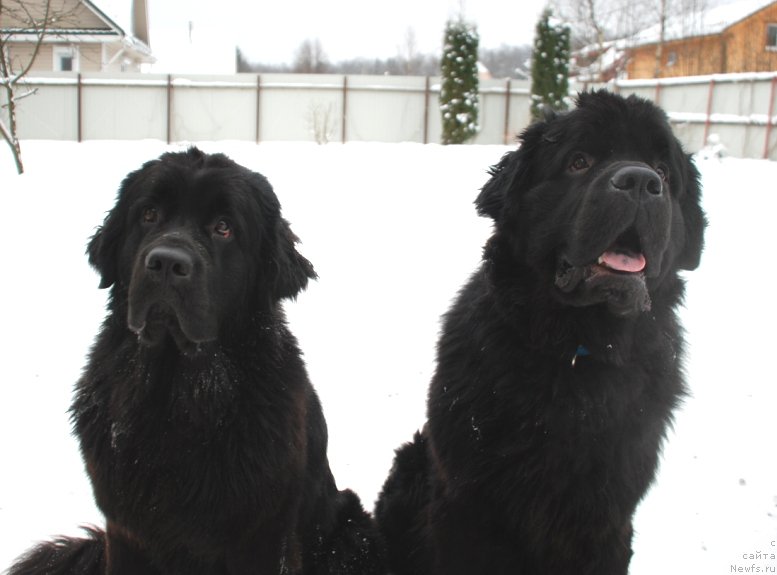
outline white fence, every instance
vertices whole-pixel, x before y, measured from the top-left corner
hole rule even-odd
[[[633,93],[655,101],[667,111],[676,133],[689,151],[696,151],[705,144],[710,136],[715,135],[726,148],[729,154],[736,157],[759,158],[777,160],[777,106],[777,73],[736,74],[690,77],[675,79],[644,81],[635,80],[618,82],[614,88],[622,93]]]
[[[50,73],[46,77],[28,76],[26,89],[36,90],[36,96],[20,100],[18,112],[19,134],[22,139],[158,139],[170,142],[231,140],[268,141],[328,141],[439,142],[441,129],[438,109],[439,79],[420,77],[271,74],[263,75],[199,76],[128,74],[122,75]],[[484,80],[481,84],[481,132],[474,143],[500,143],[511,140],[529,121],[528,83]]]
[[[439,78],[430,77],[307,75],[284,74],[213,76],[51,73],[27,78],[27,88],[37,93],[19,101],[18,122],[21,139],[89,140],[96,139],[156,139],[170,142],[234,140],[260,141],[364,141],[436,143],[440,141]],[[767,74],[710,76],[656,81],[623,81],[603,87],[625,94],[635,93],[658,102],[669,114],[677,134],[690,152],[700,149],[711,134],[717,134],[732,156],[777,159],[777,136],[775,110],[777,73]],[[529,83],[525,81],[483,80],[480,86],[480,130],[474,144],[510,144],[529,121]],[[594,87],[575,84],[573,92]]]

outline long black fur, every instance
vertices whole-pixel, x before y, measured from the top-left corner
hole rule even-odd
[[[664,113],[646,100],[597,92],[580,94],[575,110],[532,125],[523,132],[519,149],[507,154],[495,168],[476,202],[479,213],[494,219],[494,231],[485,249],[483,261],[444,318],[428,400],[428,423],[412,442],[401,447],[376,507],[376,519],[388,543],[390,570],[396,575],[626,575],[631,556],[632,514],[655,476],[659,452],[674,410],[685,393],[682,369],[683,337],[676,313],[685,287],[678,271],[699,265],[706,219],[701,208],[698,172],[673,135]],[[625,254],[628,264],[611,264],[615,252]],[[635,271],[642,256],[647,261],[642,272]]]
[[[94,528],[86,528],[87,537],[80,539],[61,537],[54,540],[40,544],[21,557],[11,569],[10,573],[27,573],[52,575],[61,574],[84,574],[95,573],[104,562],[105,547],[104,532]]]
[[[374,525],[353,492],[337,490],[327,460],[327,429],[318,398],[309,380],[295,339],[287,327],[280,301],[295,296],[315,275],[312,265],[295,250],[296,238],[281,214],[279,203],[267,179],[218,154],[207,155],[194,148],[186,152],[165,154],[129,175],[121,185],[116,204],[88,245],[89,260],[101,275],[101,288],[111,287],[107,316],[76,388],[71,415],[98,506],[106,516],[106,530],[90,530],[86,539],[64,538],[37,546],[10,569],[10,575],[248,575],[378,575],[383,573],[384,550]]]

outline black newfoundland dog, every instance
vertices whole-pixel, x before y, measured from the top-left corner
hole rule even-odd
[[[327,431],[320,403],[309,381],[296,341],[287,327],[280,300],[294,297],[315,275],[312,265],[295,250],[296,238],[281,215],[279,202],[266,178],[224,157],[193,150],[163,155],[125,178],[115,206],[88,245],[89,261],[102,276],[101,288],[111,287],[107,316],[77,387],[71,413],[97,503],[107,519],[106,531],[91,530],[87,539],[61,539],[35,547],[10,570],[11,575],[99,574],[120,575],[287,575],[381,574],[384,554],[377,531],[354,493],[337,490],[327,460]]]
[[[706,220],[700,205],[699,174],[672,133],[665,114],[646,100],[600,92],[580,94],[575,110],[532,125],[522,135],[520,148],[501,159],[476,201],[479,213],[494,219],[494,231],[485,248],[483,261],[445,317],[438,346],[437,367],[429,390],[427,426],[413,441],[400,448],[376,508],[376,519],[388,542],[390,570],[397,575],[624,575],[631,557],[632,515],[654,477],[661,444],[684,389],[682,370],[683,338],[676,313],[685,289],[678,270],[692,270],[699,264]]]

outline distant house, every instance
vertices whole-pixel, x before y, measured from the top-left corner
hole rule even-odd
[[[726,73],[777,71],[777,0],[742,0],[706,10],[693,18],[687,17],[669,18],[666,23],[663,43],[659,43],[660,29],[658,25],[649,28],[628,41],[626,71],[627,78],[645,78],[687,76]],[[657,58],[660,53],[660,66]]]
[[[58,71],[96,71],[127,72],[140,71],[142,66],[154,62],[149,45],[148,22],[145,0],[133,0],[132,35],[126,31],[89,0],[57,0],[51,2],[49,15],[58,15],[48,25],[38,54],[32,68],[35,72]],[[43,20],[45,0],[5,0],[2,4],[3,9],[0,13],[0,36],[12,62],[28,62],[38,40],[38,34],[31,24],[30,15],[39,21]],[[17,9],[23,5],[24,11]]]

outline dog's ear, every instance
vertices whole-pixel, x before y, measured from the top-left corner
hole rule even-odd
[[[687,270],[694,270],[699,266],[704,244],[704,233],[707,226],[707,218],[701,206],[701,197],[700,174],[691,157],[687,155],[687,166],[685,190],[680,202],[685,232],[685,242],[682,250],[678,258],[677,265],[681,268]]]
[[[116,283],[118,276],[118,262],[122,239],[125,233],[127,202],[125,197],[131,193],[130,188],[143,185],[147,180],[146,176],[160,160],[156,159],[147,162],[140,168],[128,174],[122,182],[119,188],[114,207],[108,212],[102,225],[98,227],[88,244],[86,251],[90,265],[101,275],[99,289],[105,289]]]
[[[99,289],[106,289],[115,283],[117,278],[117,263],[120,239],[123,231],[123,222],[117,213],[118,209],[114,208],[106,217],[103,223],[96,231],[89,241],[86,251],[90,265],[101,275]]]
[[[311,263],[296,250],[296,245],[300,240],[292,231],[287,221],[282,218],[278,218],[277,243],[273,264],[275,275],[272,288],[274,298],[278,299],[289,298],[293,299],[299,293],[306,288],[309,280],[318,277]]]
[[[289,224],[281,215],[281,206],[272,186],[264,175],[241,167],[258,209],[249,211],[258,218],[250,224],[261,233],[260,248],[256,255],[260,258],[260,267],[265,275],[262,288],[273,302],[287,298],[293,298],[306,288],[309,280],[318,277],[311,263],[297,251],[296,246],[300,239],[293,233]]]
[[[499,163],[489,169],[490,178],[483,187],[475,202],[478,213],[482,216],[488,216],[498,222],[504,209],[509,191],[515,188],[529,187],[532,176],[530,168],[532,164],[529,157],[535,154],[537,149],[546,137],[549,128],[557,116],[551,109],[552,116],[543,121],[535,122],[524,130],[519,139],[521,143],[519,149],[505,153]]]
[[[480,215],[490,217],[494,220],[498,220],[504,206],[507,193],[514,181],[520,159],[518,151],[512,151],[505,154],[498,163],[489,170],[490,177],[475,200],[477,210]]]

